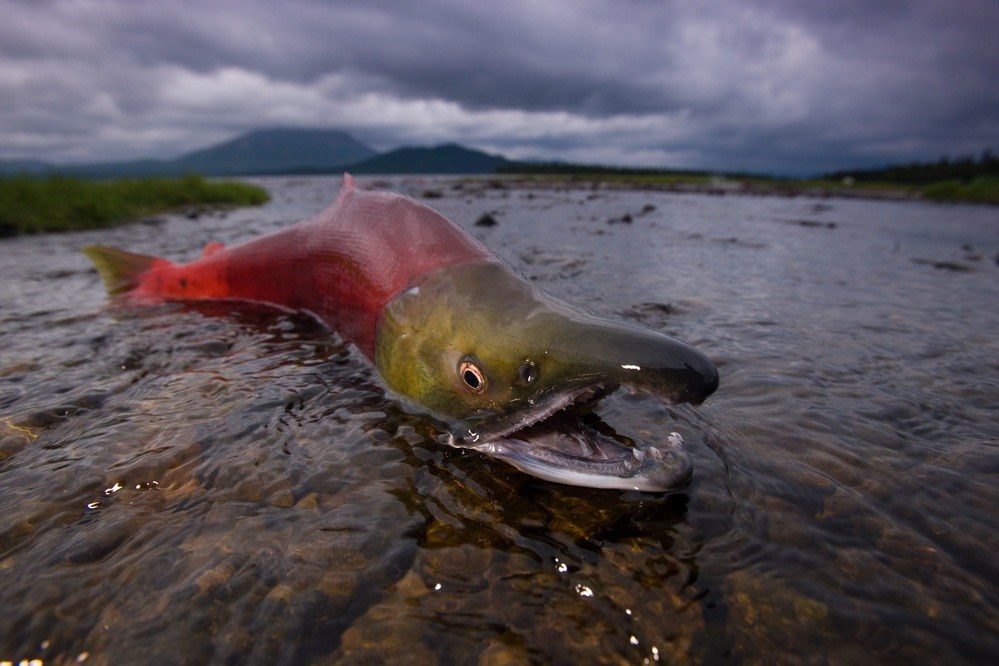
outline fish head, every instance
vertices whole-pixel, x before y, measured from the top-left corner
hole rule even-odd
[[[667,403],[700,402],[718,387],[718,374],[713,363],[696,349],[671,336],[638,325],[609,319],[579,310],[543,292],[498,261],[480,261],[438,269],[392,299],[381,314],[376,343],[376,365],[391,391],[447,424],[451,445],[484,451],[540,478],[581,486],[664,491],[683,485],[691,472],[690,458],[673,437],[650,446],[631,445],[596,429],[585,412],[597,399],[619,388],[653,395]]]

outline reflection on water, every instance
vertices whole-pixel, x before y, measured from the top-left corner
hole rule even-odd
[[[7,240],[0,245],[0,603],[0,660],[98,663],[244,661],[471,663],[810,662],[987,662],[999,657],[997,595],[999,343],[997,297],[999,221],[993,208],[508,187],[483,181],[409,179],[388,183],[416,195],[431,186],[445,195],[432,202],[551,292],[591,309],[644,322],[693,342],[719,363],[723,386],[703,406],[665,410],[647,396],[611,395],[599,406],[599,416],[623,436],[649,440],[679,431],[696,463],[691,486],[666,496],[567,488],[524,476],[498,460],[437,445],[435,427],[387,399],[369,366],[334,336],[306,318],[226,304],[111,310],[78,247],[95,241],[178,258],[193,258],[208,239],[236,242],[313,213],[334,195],[335,179],[267,179],[275,201],[261,209],[136,225],[111,231]],[[497,225],[473,225],[486,212]]]

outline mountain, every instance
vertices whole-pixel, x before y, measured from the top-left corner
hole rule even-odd
[[[464,174],[491,173],[509,163],[505,158],[466,148],[454,143],[431,147],[406,147],[380,154],[347,133],[339,130],[285,128],[253,131],[217,145],[187,153],[173,160],[156,160],[152,159],[73,165],[55,165],[30,160],[0,161],[0,176],[13,174],[42,175],[56,173],[87,178],[104,178],[174,176],[192,173],[207,175],[249,175],[350,172],[360,174]]]
[[[341,168],[345,165],[365,160],[376,155],[376,151],[343,131],[314,129],[265,129],[251,132],[224,143],[201,150],[185,154],[173,162],[185,171],[216,175],[283,173],[298,171],[325,171]]]
[[[469,149],[453,143],[428,148],[410,147],[396,149],[348,166],[346,170],[356,174],[475,174],[496,172],[499,167],[509,162],[503,157]]]

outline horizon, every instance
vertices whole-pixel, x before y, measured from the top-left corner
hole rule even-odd
[[[169,6],[106,0],[89,3],[22,3],[0,0],[5,19],[0,29],[0,95],[15,102],[0,115],[0,161],[34,160],[65,165],[145,159],[167,160],[268,126],[341,129],[380,152],[405,147],[452,143],[515,160],[552,161],[620,167],[800,175],[864,169],[980,154],[999,145],[999,92],[992,83],[999,64],[999,4],[972,0],[956,5],[939,0],[870,5],[849,0],[829,6],[801,6],[788,0],[640,3],[583,2],[509,3],[500,8],[437,0],[413,7],[377,2],[361,7],[328,6],[297,0],[277,8],[259,1],[242,4],[240,12],[181,0]]]
[[[248,129],[216,143],[191,149],[179,154],[166,157],[142,156],[127,160],[116,160],[89,162],[50,162],[28,158],[9,160],[0,158],[0,164],[35,163],[51,168],[76,168],[147,162],[170,162],[182,159],[192,154],[215,149],[237,140],[256,134],[270,132],[317,132],[340,133],[376,151],[373,156],[360,160],[345,163],[336,168],[348,168],[397,151],[414,149],[421,150],[435,150],[452,146],[504,159],[509,162],[543,165],[562,165],[569,168],[606,168],[610,170],[619,170],[704,173],[725,176],[741,175],[780,179],[793,179],[821,177],[848,172],[860,173],[913,165],[929,165],[944,160],[978,159],[991,152],[991,148],[985,148],[977,154],[951,155],[942,155],[934,159],[889,163],[858,168],[843,167],[830,171],[807,174],[790,174],[755,172],[714,169],[679,168],[668,166],[621,165],[572,162],[557,157],[551,158],[514,160],[503,154],[481,149],[454,141],[443,141],[439,143],[422,145],[416,144],[399,145],[383,150],[377,150],[343,129],[335,127],[300,127],[275,125]],[[316,165],[304,163],[299,167],[305,169]]]

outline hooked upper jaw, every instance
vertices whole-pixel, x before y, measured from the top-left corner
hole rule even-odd
[[[719,374],[713,362],[696,348],[672,336],[635,324],[587,314],[573,318],[564,327],[564,332],[560,339],[567,341],[559,345],[559,354],[565,359],[564,364],[567,368],[576,367],[575,372],[623,386],[634,392],[644,393],[655,397],[668,404],[687,403],[700,403],[715,391],[719,384]]]

